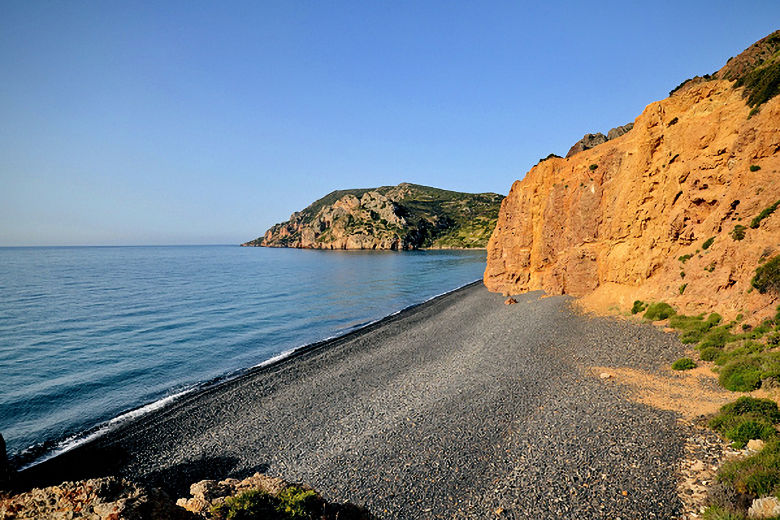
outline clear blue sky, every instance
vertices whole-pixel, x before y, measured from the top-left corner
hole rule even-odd
[[[780,26],[780,1],[553,2],[353,1],[144,2],[3,0],[0,4],[0,245],[155,244],[236,243],[259,236],[266,228],[332,190],[412,182],[460,191],[505,193],[541,157],[553,152],[562,154],[587,131],[602,131],[633,120],[649,103],[662,98],[684,78],[717,70],[727,59]]]

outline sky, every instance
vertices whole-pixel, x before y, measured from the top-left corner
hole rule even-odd
[[[587,132],[604,131],[634,120],[649,103],[663,98],[685,78],[712,72],[754,42],[780,27],[780,4],[777,0],[613,2],[385,1],[92,1],[3,0],[0,4],[0,246],[59,245],[232,244],[250,240],[332,190],[412,182],[456,191],[508,193],[512,183],[550,152],[562,155]]]

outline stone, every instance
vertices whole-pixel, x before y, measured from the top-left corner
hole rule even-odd
[[[771,518],[780,515],[780,500],[775,497],[772,496],[768,497],[755,499],[750,507],[748,511],[748,518]]]
[[[571,147],[565,157],[568,158],[583,151],[588,150],[606,142],[608,139],[603,133],[588,133],[580,140]]]
[[[504,302],[505,305],[512,305],[517,303],[517,300],[511,297],[508,297]]]
[[[601,372],[599,376],[601,380],[611,379],[613,376],[609,373],[605,372]]]
[[[747,451],[752,452],[759,452],[764,448],[765,444],[764,440],[758,439],[749,440],[746,446]]]

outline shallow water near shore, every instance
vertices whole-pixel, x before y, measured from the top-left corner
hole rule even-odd
[[[61,441],[146,404],[140,413],[203,382],[233,374],[313,342],[344,333],[480,278],[485,265],[485,251],[345,252],[252,248],[229,246],[0,248],[0,429],[13,456],[29,450],[39,453],[43,442]]]

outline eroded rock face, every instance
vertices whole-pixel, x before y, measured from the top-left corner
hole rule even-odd
[[[619,137],[627,133],[633,128],[634,124],[633,122],[627,124],[610,129],[607,135],[607,140],[611,140]]]
[[[751,219],[780,198],[780,96],[770,100],[751,119],[740,89],[733,88],[732,83],[723,80],[703,82],[647,107],[635,122],[633,129],[616,141],[609,141],[565,159],[549,159],[533,167],[522,181],[515,182],[500,211],[498,223],[489,242],[485,284],[491,290],[511,294],[540,289],[552,294],[586,295],[596,291],[620,293],[627,301],[615,302],[630,307],[632,299],[661,299],[690,312],[700,309],[718,309],[723,313],[765,309],[769,313],[777,296],[750,290],[750,280],[758,263],[780,252],[780,213],[764,219],[756,230],[749,227]],[[733,239],[731,233],[737,224],[747,228],[743,240]],[[701,247],[709,237],[716,237],[709,248]],[[677,258],[690,254],[686,263]]]
[[[196,517],[191,513],[175,505],[171,499],[163,492],[155,489],[147,489],[114,476],[77,482],[65,482],[58,486],[31,489],[33,490],[4,498],[0,497],[0,518],[27,519],[60,518],[75,518],[89,520],[114,520],[127,519],[150,520],[192,520]]]

